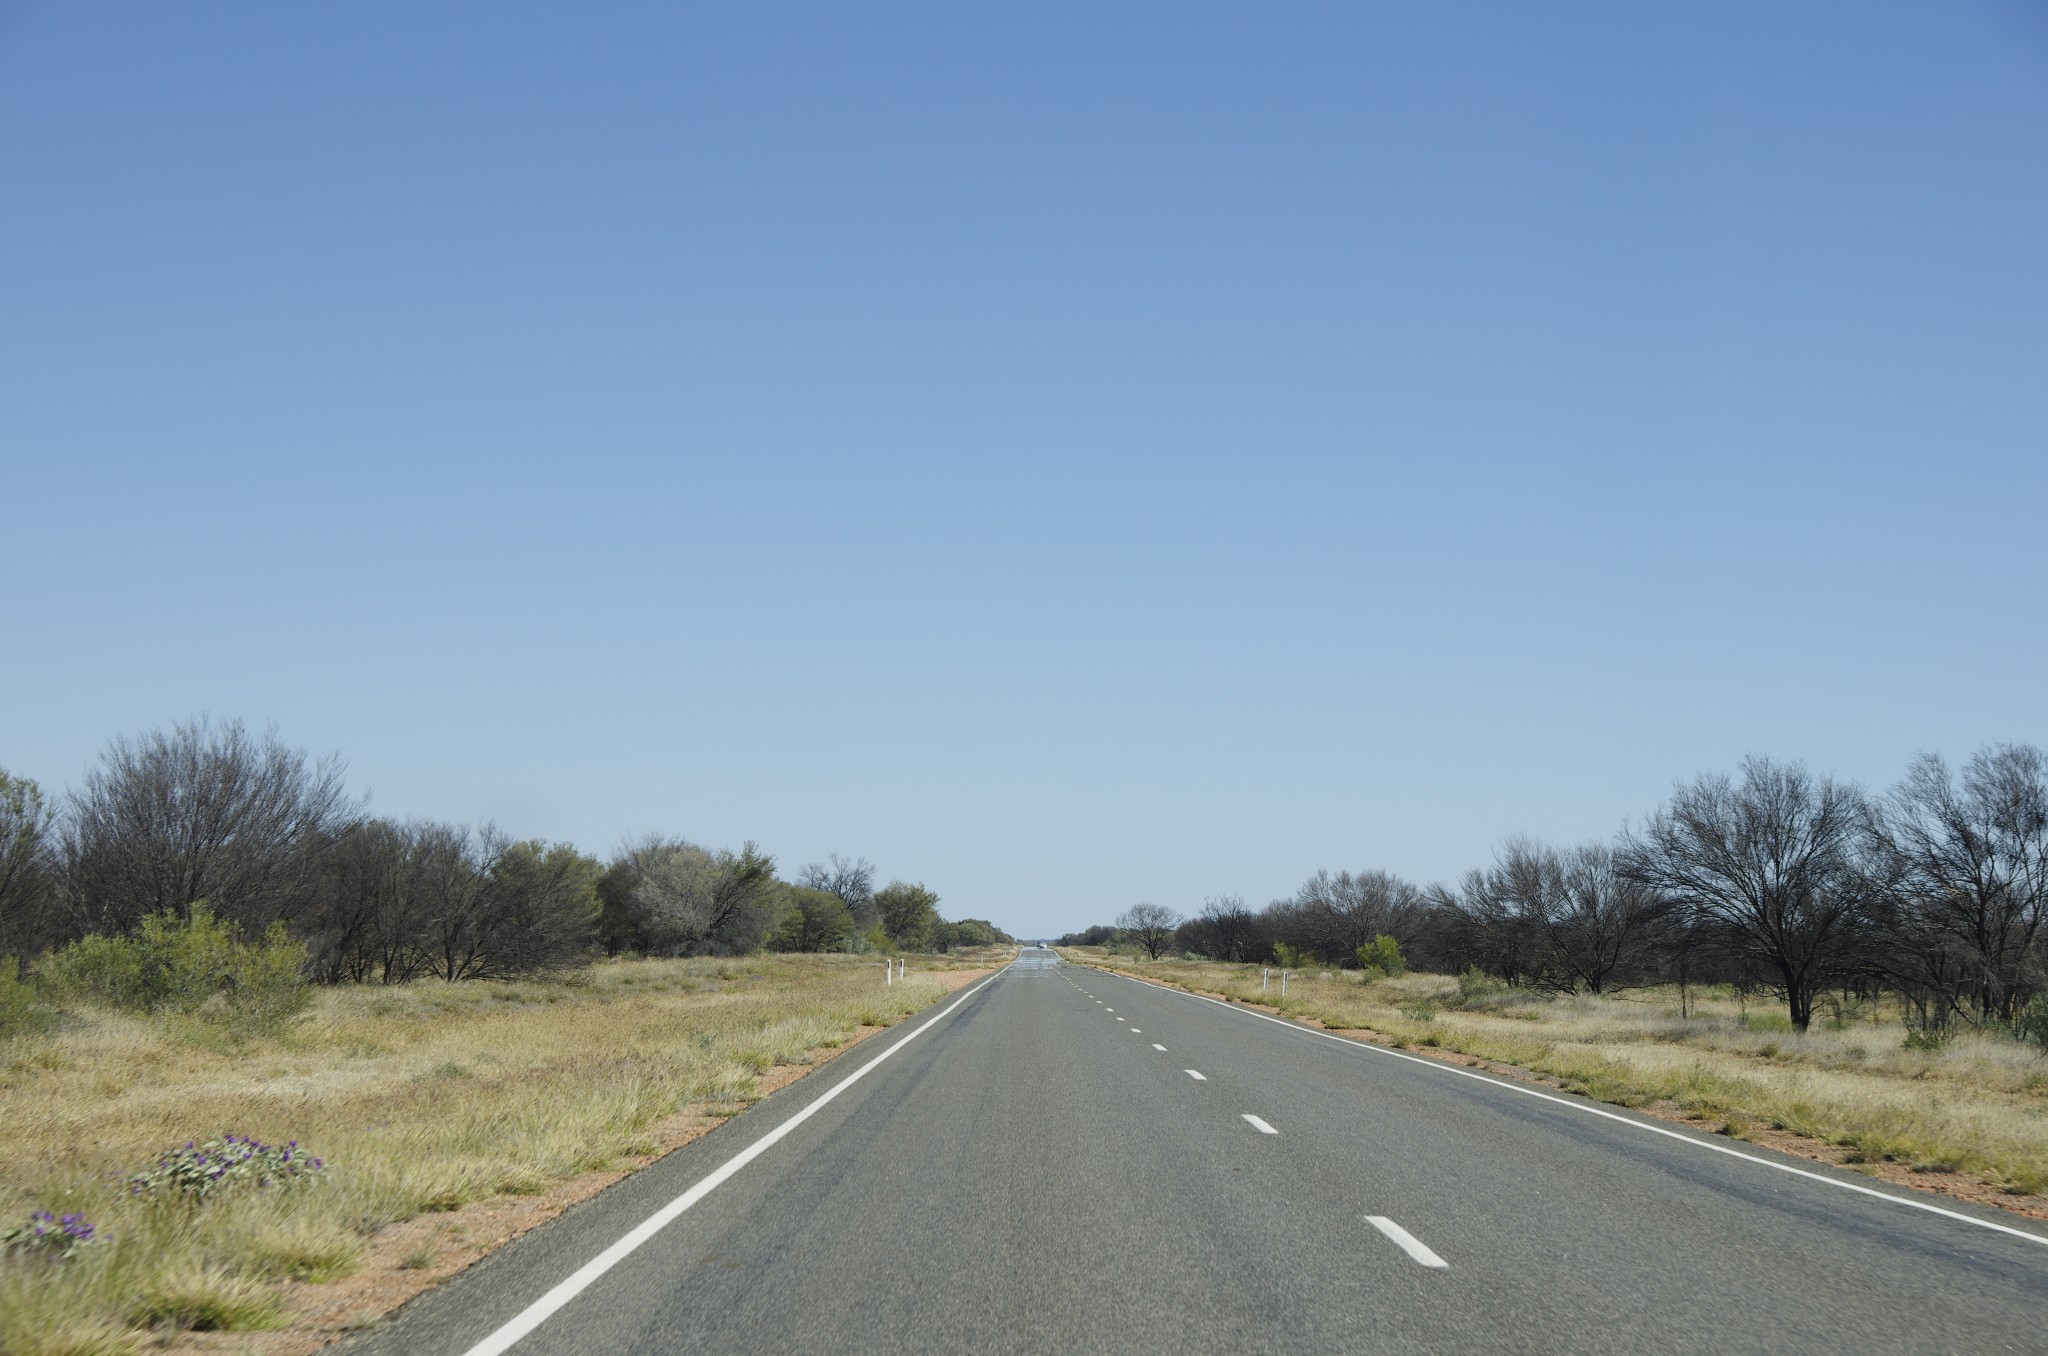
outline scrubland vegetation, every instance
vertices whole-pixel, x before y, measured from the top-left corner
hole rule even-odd
[[[338,759],[316,760],[268,735],[203,721],[112,743],[82,784],[59,798],[0,770],[0,1353],[120,1352],[176,1330],[256,1330],[279,1321],[283,1285],[345,1276],[385,1225],[495,1196],[538,1193],[567,1178],[655,1153],[662,1123],[686,1108],[731,1115],[758,1095],[763,1074],[923,1007],[945,990],[926,959],[888,986],[877,956],[982,949],[1009,939],[986,921],[942,919],[937,892],[900,879],[877,889],[871,863],[835,856],[785,878],[754,843],[732,851],[650,834],[601,861],[564,842],[516,841],[490,827],[379,819],[347,794]]]
[[[658,832],[622,845],[605,861],[565,842],[514,839],[492,826],[378,818],[348,793],[339,758],[314,759],[269,734],[202,720],[111,743],[79,785],[60,797],[0,769],[0,956],[24,961],[88,938],[133,937],[156,915],[190,919],[196,904],[245,939],[276,929],[305,947],[303,971],[314,982],[399,984],[416,979],[480,980],[559,972],[607,955],[739,955],[757,951],[940,951],[1009,939],[988,921],[942,919],[936,891],[900,879],[878,888],[872,863],[836,856],[781,878],[774,858],[750,842],[733,851]]]
[[[382,1226],[504,1193],[538,1193],[559,1180],[654,1153],[660,1123],[688,1107],[723,1116],[745,1108],[767,1072],[924,1007],[945,990],[929,967],[973,961],[912,960],[903,981],[885,987],[878,962],[852,955],[606,960],[566,974],[496,982],[312,987],[295,1019],[251,1028],[199,1012],[78,1003],[48,1029],[0,1043],[0,1219],[28,1222],[33,1211],[84,1219],[94,1236],[62,1258],[53,1247],[15,1246],[0,1254],[0,1349],[10,1353],[126,1352],[179,1328],[246,1330],[278,1322],[284,1280],[319,1281],[346,1275]],[[231,1133],[319,1168],[265,1175],[245,1145],[224,1146],[242,1162],[222,1187],[202,1191],[212,1162],[191,1163],[209,1141]]]
[[[1588,995],[1658,983],[1675,985],[1682,1016],[1696,984],[1720,984],[1775,995],[1792,1027],[1805,1032],[1832,998],[1894,1013],[1913,1044],[1932,1049],[1964,1031],[1998,1034],[2039,1047],[2048,1042],[2048,755],[2030,745],[1993,745],[1954,770],[1935,754],[1917,758],[1901,783],[1882,795],[1769,758],[1746,759],[1737,777],[1711,772],[1677,784],[1669,801],[1614,841],[1559,847],[1519,836],[1504,841],[1491,865],[1468,871],[1457,886],[1420,886],[1384,870],[1316,872],[1292,895],[1253,911],[1240,897],[1211,897],[1192,919],[1155,902],[1131,906],[1116,921],[1060,938],[1062,945],[1111,945],[1147,955],[1387,971],[1407,964],[1450,975],[1475,970],[1513,989]]]
[[[1369,1030],[1402,1047],[1453,1051],[1546,1074],[1565,1088],[1616,1104],[1677,1111],[1741,1138],[1773,1126],[1835,1146],[1838,1160],[1854,1165],[1898,1164],[1921,1172],[1959,1172],[2019,1196],[2048,1192],[2048,1058],[2037,1048],[1992,1032],[1960,1032],[1940,1044],[1904,1043],[1894,1000],[1867,1002],[1830,994],[1813,1026],[1800,1033],[1781,1010],[1725,984],[1693,989],[1683,1000],[1674,985],[1595,995],[1508,985],[1473,968],[1461,976],[1317,968],[1290,974],[1283,999],[1278,968],[1167,958],[1156,961],[1100,948],[1069,949],[1068,958],[1276,1009],[1334,1029]]]
[[[1879,793],[1772,758],[1748,758],[1735,775],[1707,773],[1677,783],[1669,800],[1614,840],[1561,847],[1517,836],[1454,885],[1420,885],[1383,870],[1316,872],[1292,895],[1255,910],[1238,897],[1210,897],[1191,918],[1156,902],[1134,905],[1115,920],[1059,939],[1108,963],[1344,1026],[1370,1028],[1402,1044],[1440,1047],[1539,1071],[1610,1102],[1674,1106],[1736,1133],[1772,1125],[1836,1145],[1845,1161],[1956,1170],[2018,1194],[2048,1191],[2048,754],[2026,744],[1983,747],[1958,768],[1924,754],[1891,789]],[[1257,987],[1264,966],[1291,972],[1287,997]]]

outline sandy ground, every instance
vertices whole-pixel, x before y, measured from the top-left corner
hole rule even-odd
[[[499,1247],[707,1133],[730,1117],[712,1114],[708,1107],[693,1105],[653,1129],[660,1151],[627,1161],[620,1167],[561,1180],[535,1196],[500,1196],[449,1212],[424,1215],[384,1229],[370,1240],[356,1269],[343,1279],[320,1284],[284,1282],[285,1300],[281,1326],[267,1331],[224,1334],[183,1334],[170,1350],[247,1353],[251,1356],[304,1356],[359,1329],[376,1324],[411,1299],[470,1266]],[[839,1047],[812,1049],[806,1063],[778,1066],[759,1079],[760,1096],[769,1096],[888,1027],[862,1026]],[[986,969],[923,972],[953,992],[992,972]]]

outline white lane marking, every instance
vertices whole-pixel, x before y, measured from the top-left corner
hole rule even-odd
[[[1191,1078],[1197,1081],[1207,1081],[1206,1076],[1194,1069],[1187,1069],[1183,1071],[1188,1074]]]
[[[1134,1027],[1128,1028],[1132,1034],[1142,1034],[1140,1029]]]
[[[1167,1048],[1160,1044],[1154,1042],[1152,1048],[1161,1052],[1165,1052]]]
[[[1258,1116],[1248,1113],[1241,1113],[1244,1120],[1262,1133],[1270,1135],[1277,1135],[1278,1131]]]
[[[1274,1024],[1297,1033],[1337,1042],[1352,1050],[1396,1059],[1446,1074],[1467,1078],[1507,1092],[1531,1097],[1673,1140],[1696,1149],[1713,1152],[1857,1194],[2048,1246],[2048,1236],[1982,1219],[1924,1202],[1838,1179],[1697,1138],[1683,1132],[1645,1123],[1580,1101],[1576,1101],[1430,1059],[1317,1030],[1185,990],[1168,989],[1177,995],[1214,1005],[1234,1013]]]
[[[468,1351],[463,1356],[499,1356],[681,1215],[870,1072],[1002,975],[1000,969],[888,1048],[784,1122],[762,1136],[645,1220]]]
[[[1114,1013],[1114,1008],[1106,1008],[1106,1012]]]
[[[1384,1216],[1366,1216],[1367,1221],[1399,1246],[1415,1261],[1424,1267],[1444,1268],[1448,1265],[1441,1257],[1394,1221]]]

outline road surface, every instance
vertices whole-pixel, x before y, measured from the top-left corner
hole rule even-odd
[[[1810,1352],[2048,1352],[2048,1228],[1586,1103],[1474,1076],[1025,951],[1011,967],[861,1046],[710,1134],[500,1251],[342,1348],[350,1356],[637,1356],[681,1352],[925,1353]]]

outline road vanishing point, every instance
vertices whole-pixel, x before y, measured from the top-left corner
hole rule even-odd
[[[1855,1174],[1387,1049],[1350,1042],[1213,1000],[1061,963],[1051,951],[1025,948],[1012,964],[855,1049],[719,1128],[498,1251],[340,1348],[348,1356],[652,1356],[656,1353],[1421,1353],[2048,1352],[2048,1227],[1999,1212],[1883,1187]]]

